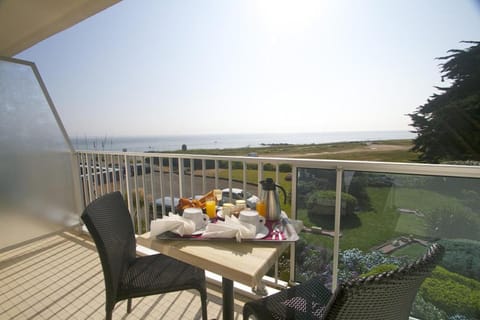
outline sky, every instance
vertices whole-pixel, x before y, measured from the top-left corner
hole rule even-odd
[[[413,112],[435,92],[434,86],[449,85],[441,82],[439,57],[447,55],[448,50],[469,47],[462,40],[480,40],[480,0],[413,0],[395,1],[373,0],[288,1],[284,0],[162,0],[125,0],[35,45],[15,57],[36,63],[69,136],[128,136],[243,133],[286,133],[389,130],[412,130],[408,114]]]

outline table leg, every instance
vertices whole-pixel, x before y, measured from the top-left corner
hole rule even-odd
[[[223,310],[223,319],[226,320],[233,320],[234,316],[234,298],[233,285],[233,281],[224,277],[222,277]]]

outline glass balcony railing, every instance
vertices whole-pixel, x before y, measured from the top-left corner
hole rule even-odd
[[[272,274],[284,280],[300,282],[320,273],[332,290],[342,282],[367,273],[386,270],[411,262],[422,254],[429,243],[439,242],[447,249],[444,259],[422,286],[412,308],[412,316],[421,319],[478,319],[480,315],[480,167],[474,166],[312,160],[147,153],[134,153],[94,152],[77,152],[83,198],[85,204],[105,193],[115,190],[121,191],[127,202],[138,233],[148,231],[151,220],[173,210],[178,198],[201,195],[215,188],[224,189],[224,195],[232,192],[233,188],[241,189],[245,198],[260,192],[259,181],[270,177],[287,190],[287,200],[283,210],[293,219],[301,220],[305,227],[298,242],[282,257]]]
[[[374,270],[383,271],[411,262],[423,254],[429,243],[437,241],[446,248],[445,256],[430,278],[424,282],[415,301],[412,316],[421,319],[478,319],[480,308],[480,187],[478,178],[385,173],[360,171],[344,171],[339,222],[338,261],[338,273],[333,272],[335,249],[335,205],[336,171],[320,169],[302,169],[298,171],[297,193],[297,217],[304,222],[306,229],[296,247],[295,274],[297,281],[306,280],[314,274],[323,274],[326,283],[346,281]]]

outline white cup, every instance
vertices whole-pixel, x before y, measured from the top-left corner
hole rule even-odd
[[[236,200],[235,202],[236,210],[239,212],[245,209],[246,209],[246,201],[244,200]]]
[[[201,208],[185,208],[183,212],[183,217],[187,219],[189,219],[193,221],[195,225],[195,230],[197,230],[201,229],[205,227],[208,220],[208,216],[205,214],[204,215]]]
[[[223,216],[231,216],[234,210],[234,205],[231,203],[224,203],[222,207],[222,210]]]
[[[241,210],[239,216],[239,220],[242,222],[248,223],[254,225],[256,228],[256,233],[260,232],[264,226],[265,222],[265,218],[261,216],[260,216],[258,212],[254,210]]]

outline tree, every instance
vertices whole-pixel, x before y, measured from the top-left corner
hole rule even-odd
[[[463,50],[448,50],[449,55],[437,59],[447,61],[441,64],[442,81],[448,78],[451,82],[451,87],[436,87],[441,93],[436,93],[423,105],[417,108],[415,112],[409,115],[413,123],[411,124],[418,135],[414,142],[413,151],[420,152],[420,161],[435,163],[443,161],[460,160],[480,160],[480,42],[474,41],[463,41],[475,45]]]

